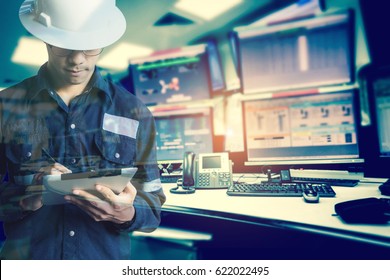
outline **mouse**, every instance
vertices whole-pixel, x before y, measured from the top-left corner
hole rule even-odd
[[[387,182],[380,185],[379,187],[379,191],[380,191],[382,195],[390,196],[390,183],[388,180]]]
[[[305,189],[302,194],[305,202],[312,203],[318,203],[319,201],[319,194],[313,190],[311,189]]]

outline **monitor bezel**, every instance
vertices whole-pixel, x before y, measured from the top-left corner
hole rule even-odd
[[[233,30],[232,30],[228,32],[227,37],[228,38],[229,48],[232,60],[234,67],[234,69],[239,80],[239,86],[238,90],[242,93],[242,79],[241,74],[242,76],[241,69],[241,65],[239,53],[239,48],[238,35],[237,31]]]
[[[222,62],[221,54],[218,48],[218,43],[216,39],[214,38],[209,38],[206,42],[206,51],[208,60],[209,72],[209,78],[210,90],[212,95],[220,93],[226,91],[227,87],[225,75]],[[213,85],[212,70],[212,65],[210,62],[211,58],[213,58],[217,61],[218,67],[217,65],[219,72],[220,70],[221,78],[222,82],[221,80],[222,85],[216,89]],[[214,53],[210,52],[210,47],[214,48],[215,52]]]
[[[390,66],[381,66],[369,65],[365,71],[367,71],[363,79],[365,80],[370,119],[370,125],[365,126],[363,152],[364,152],[365,162],[364,173],[365,177],[390,178],[390,156],[381,156],[379,141],[380,141],[378,133],[379,128],[378,125],[376,102],[376,98],[374,86],[375,82],[379,79],[385,78],[387,77],[390,81]]]

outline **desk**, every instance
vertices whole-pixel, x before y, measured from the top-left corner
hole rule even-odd
[[[240,248],[241,242],[248,250],[242,251],[247,255],[238,256],[234,253],[237,258],[249,258],[248,253],[249,247],[261,249],[268,248],[264,251],[268,254],[277,247],[276,254],[281,254],[279,258],[289,258],[296,253],[285,254],[290,248],[307,252],[299,257],[322,258],[367,258],[390,258],[390,224],[382,225],[347,224],[334,214],[334,205],[340,202],[369,197],[381,197],[377,184],[360,182],[356,187],[333,187],[337,194],[335,198],[321,198],[318,204],[305,203],[301,197],[248,197],[228,196],[225,190],[198,190],[193,194],[172,194],[168,191],[174,184],[163,184],[167,199],[163,209],[163,217],[162,226],[173,226],[181,229],[207,231],[222,239],[227,235],[231,236],[219,245],[218,250],[228,244],[235,244],[234,248]],[[332,250],[339,249],[346,252],[335,254]],[[311,242],[315,245],[301,246],[306,242]],[[244,231],[248,231],[251,236],[247,237]],[[274,240],[269,234],[281,239]],[[223,226],[229,224],[229,229]],[[171,221],[178,218],[178,222]],[[220,253],[217,257],[222,257]]]

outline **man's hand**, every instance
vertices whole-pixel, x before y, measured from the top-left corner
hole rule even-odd
[[[21,198],[19,202],[19,205],[23,211],[35,211],[39,209],[43,206],[42,197],[42,193],[28,193],[22,197]]]
[[[42,167],[39,171],[34,177],[35,184],[42,184],[42,180],[43,176],[48,175],[56,175],[61,174],[72,173],[72,171],[67,168],[59,163],[58,164],[57,162],[52,165],[46,166],[47,167]]]
[[[50,175],[67,173],[71,173],[71,170],[62,165],[58,163],[53,163],[55,164],[41,168],[38,173],[34,176],[34,182],[35,186],[31,186],[26,189],[26,194],[19,200],[19,205],[23,211],[35,211],[39,209],[43,206],[42,197],[42,186],[40,189],[41,191],[36,191],[34,187],[39,187],[42,183],[42,179],[44,175]]]
[[[75,189],[72,195],[65,196],[66,200],[82,209],[96,221],[108,221],[119,224],[130,221],[134,218],[135,212],[133,204],[137,192],[134,186],[129,182],[121,193],[115,194],[109,187],[102,185],[96,185],[96,189],[99,195],[93,194],[87,191]]]

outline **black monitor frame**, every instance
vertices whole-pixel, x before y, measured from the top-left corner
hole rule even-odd
[[[209,38],[206,42],[206,51],[208,56],[209,72],[211,94],[217,94],[226,90],[226,82],[220,53],[218,47],[218,41],[214,38]]]
[[[242,90],[241,71],[241,64],[239,54],[239,48],[238,39],[238,35],[236,31],[232,30],[233,31],[228,32],[227,36],[228,40],[233,63],[235,70],[237,75],[240,80],[240,88],[238,89]]]
[[[370,124],[364,128],[363,150],[365,159],[364,175],[367,177],[390,178],[390,154],[386,155],[382,155],[380,148],[379,126],[377,112],[376,97],[377,91],[375,85],[379,80],[384,80],[390,85],[390,66],[381,66],[369,65],[364,70],[365,73],[363,78],[366,88],[369,106]],[[390,131],[390,120],[388,120],[387,125],[388,131]]]

